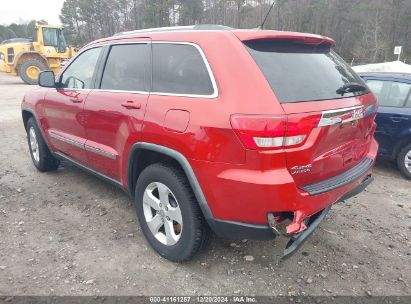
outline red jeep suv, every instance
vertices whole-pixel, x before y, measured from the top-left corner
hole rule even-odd
[[[375,130],[376,100],[364,83],[333,50],[335,42],[327,37],[302,33],[261,30],[236,30],[221,26],[200,25],[126,32],[88,44],[64,68],[58,78],[50,71],[43,71],[39,78],[40,88],[26,95],[22,103],[22,114],[32,160],[39,171],[57,170],[60,161],[67,161],[122,188],[133,198],[138,218],[146,239],[159,254],[173,261],[189,260],[206,244],[211,232],[227,238],[270,239],[282,235],[290,238],[284,253],[286,257],[293,253],[320,223],[332,205],[359,193],[374,180],[371,174],[378,146],[373,136]]]

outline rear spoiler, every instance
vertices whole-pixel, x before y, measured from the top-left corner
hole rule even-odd
[[[294,32],[270,31],[259,31],[255,30],[251,31],[238,31],[234,30],[233,33],[242,41],[260,40],[267,39],[273,39],[290,40],[299,43],[313,45],[317,45],[326,44],[334,48],[336,44],[334,40],[328,37],[324,36]]]

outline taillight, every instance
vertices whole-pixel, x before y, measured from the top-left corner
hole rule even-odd
[[[232,127],[246,148],[251,149],[268,149],[276,147],[281,147],[283,144],[286,127],[286,116],[275,116],[253,115],[233,115],[231,118],[231,123]]]
[[[295,147],[303,144],[305,140],[311,132],[313,128],[317,127],[321,117],[321,113],[309,114],[277,115],[270,116],[262,115],[231,115],[231,126],[246,148],[256,150],[262,150],[275,149],[289,147]]]

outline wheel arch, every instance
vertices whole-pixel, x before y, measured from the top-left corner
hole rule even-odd
[[[37,117],[32,109],[28,108],[22,108],[22,118],[24,127],[27,132],[27,124],[29,119],[32,118],[33,118],[39,128],[40,131],[45,143],[50,151],[52,151],[52,150],[46,136],[41,124],[40,123]]]
[[[205,218],[209,220],[213,218],[213,216],[205,197],[193,170],[187,159],[179,152],[173,149],[163,146],[155,144],[141,142],[133,145],[129,154],[127,170],[128,192],[134,198],[135,187],[139,176],[145,167],[156,162],[170,162],[173,164],[178,166],[184,173],[187,178],[199,204]]]
[[[403,137],[395,146],[393,150],[392,158],[395,160],[397,159],[398,155],[402,149],[406,146],[411,143],[411,133]]]
[[[18,54],[14,62],[15,62],[14,65],[15,69],[18,71],[23,62],[30,59],[35,59],[40,61],[46,65],[48,67],[49,67],[47,58],[43,55],[36,51],[26,51]]]
[[[23,124],[25,129],[27,132],[27,125],[28,121],[30,118],[34,118],[35,119],[34,115],[30,110],[24,109],[22,110],[22,114]]]

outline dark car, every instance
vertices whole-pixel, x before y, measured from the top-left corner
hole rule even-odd
[[[377,126],[375,137],[379,143],[379,155],[383,157],[397,162],[398,167],[407,178],[411,179],[411,85],[411,74],[377,73],[361,73],[360,75],[366,82],[369,87],[378,98],[379,108],[376,120]]]

